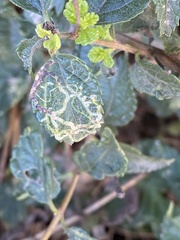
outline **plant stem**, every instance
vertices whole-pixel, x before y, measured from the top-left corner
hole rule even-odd
[[[48,240],[54,230],[54,229],[64,215],[64,214],[71,199],[74,192],[76,186],[79,179],[79,174],[75,174],[77,175],[74,175],[71,185],[62,203],[62,204],[58,210],[57,214],[54,217],[46,231],[42,239],[43,240]]]
[[[113,191],[115,192],[112,192],[103,197],[102,198],[91,205],[83,210],[83,214],[86,215],[92,214],[93,213],[98,210],[102,207],[106,205],[106,204],[110,202],[114,199],[117,198],[117,192]],[[149,175],[146,173],[142,173],[144,174],[140,174],[130,180],[126,183],[121,186],[123,192],[124,192],[136,185],[136,184],[147,176]]]
[[[54,214],[55,216],[57,214],[58,210],[54,204],[52,200],[49,200],[48,205],[51,210]]]

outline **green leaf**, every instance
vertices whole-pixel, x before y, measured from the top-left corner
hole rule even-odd
[[[29,73],[32,73],[32,59],[33,55],[37,49],[41,47],[43,42],[43,39],[38,39],[40,38],[36,35],[30,39],[22,40],[17,47],[16,51],[19,57],[23,62],[24,69],[29,71]]]
[[[92,12],[93,13],[87,13],[84,17],[80,19],[80,25],[83,30],[91,26],[93,26],[98,22],[99,18],[100,17],[96,14]]]
[[[102,102],[99,85],[95,77],[87,66],[81,60],[74,56],[66,54],[56,54],[42,66],[36,76],[34,84],[31,90],[30,97],[32,101],[32,106],[38,120],[43,127],[60,142],[64,141],[70,144],[81,140],[90,134],[95,134],[98,129],[99,131],[102,121],[103,123],[102,113],[103,111],[102,106]]]
[[[51,31],[52,30],[47,30],[43,28],[43,24],[41,23],[37,25],[35,30],[37,34],[40,38],[43,38],[47,36],[47,37],[51,37],[49,36],[53,35]]]
[[[43,157],[43,143],[41,137],[38,133],[33,132],[29,129],[27,129],[22,137],[21,136],[16,147],[13,149],[12,156],[10,163],[10,167],[13,174],[16,178],[20,179],[23,185],[25,191],[27,191],[29,195],[37,200],[37,201],[49,204],[50,200],[56,197],[60,190],[60,186],[55,176],[56,173],[54,168],[53,163],[50,159]]]
[[[96,24],[95,28],[98,29],[99,33],[99,39],[108,40],[112,40],[113,39],[111,35],[110,34],[109,29],[110,31],[110,26],[112,25],[105,25],[101,26],[99,25],[97,26]]]
[[[111,68],[114,64],[114,61],[112,57],[111,56],[111,52],[114,50],[110,49],[105,49],[101,47],[94,47],[89,51],[88,56],[90,60],[90,61],[95,62],[99,62],[103,61],[103,63],[107,68]]]
[[[97,139],[94,140],[89,142],[82,146],[80,150],[74,153],[73,158],[74,161],[80,169],[81,170],[87,172],[95,178],[98,179],[102,179],[106,176],[122,176],[126,172],[128,161],[123,151],[116,140],[115,137],[109,128],[105,128],[101,136],[101,140],[97,140]]]
[[[175,29],[175,27],[179,25],[180,11],[180,1],[178,0],[153,0],[156,5],[157,19],[159,20],[160,24],[160,35],[162,35],[164,34],[169,37]]]
[[[76,49],[74,50],[77,52],[75,52],[80,59],[86,63],[88,67],[92,70],[93,74],[97,74],[95,73],[99,72],[100,68],[100,64],[94,63],[91,62],[88,57],[88,53],[89,51],[92,47],[90,45],[84,46],[80,45],[76,45]]]
[[[128,63],[125,56],[121,56],[116,62],[118,71],[116,75],[110,79],[104,77],[103,75],[99,76],[99,79],[102,91],[102,97],[104,104],[104,108],[105,112],[104,117],[105,124],[112,126],[121,126],[125,125],[132,119],[133,119],[137,104],[135,93],[129,80],[128,65]]]
[[[99,39],[99,33],[98,29],[94,28],[88,28],[84,30],[82,30],[80,29],[78,33],[78,36],[75,41],[77,43],[75,44],[80,44],[84,46],[85,46],[94,42]]]
[[[133,85],[136,90],[142,93],[145,93],[156,97],[160,100],[167,99],[180,96],[180,80],[175,76],[171,74],[169,74],[165,71],[159,66],[148,62],[149,61],[137,59],[136,63],[135,63],[130,72],[130,78]]]
[[[21,8],[24,9],[37,13],[41,15],[43,14],[47,11],[50,6],[52,0],[10,0],[12,3]]]
[[[66,231],[66,232],[68,236],[68,240],[96,240],[96,239],[89,236],[82,228],[76,227],[70,227],[72,228],[68,228]]]
[[[156,30],[159,28],[159,24],[157,20],[157,18],[155,12],[154,5],[150,4],[142,13],[129,21],[125,22],[121,22],[121,23],[115,25],[115,30],[118,32],[122,32],[126,33],[131,32],[136,32],[140,30]]]
[[[167,167],[173,163],[174,161],[174,159],[165,159],[149,157],[143,154],[138,150],[135,148],[131,146],[126,144],[120,143],[120,146],[125,153],[126,157],[127,155],[128,163],[128,168],[126,173],[139,173],[156,171],[165,167]]]
[[[151,0],[130,0],[126,1],[122,0],[87,0],[87,1],[89,5],[89,10],[90,12],[94,12],[99,15],[100,20],[99,20],[98,24],[104,24],[115,23],[119,22],[128,21],[134,17],[140,14],[148,5],[150,1]]]
[[[161,225],[161,230],[160,239],[163,240],[175,240],[180,239],[180,216],[178,216],[173,218],[167,217],[165,217],[162,224]]]
[[[76,15],[74,7],[72,0],[70,0],[66,3],[65,7],[65,11],[64,9],[63,13],[65,17],[70,23],[75,24],[76,22]],[[89,7],[88,6],[87,2],[84,0],[78,0],[79,8],[80,12],[80,16],[81,18],[85,16],[88,12]]]
[[[61,46],[61,42],[59,37],[57,33],[53,34],[52,34],[51,38],[50,36],[49,39],[43,42],[43,47],[47,49],[50,55],[52,55],[56,53],[60,48]]]
[[[108,55],[105,55],[103,62],[104,65],[108,68],[112,68],[114,64],[114,61],[110,54],[106,54]]]

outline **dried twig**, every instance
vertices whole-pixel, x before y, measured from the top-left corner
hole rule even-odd
[[[48,240],[52,233],[53,233],[54,229],[62,218],[64,217],[64,214],[72,197],[73,194],[76,186],[79,179],[79,174],[75,174],[73,178],[72,183],[62,203],[62,204],[58,210],[58,212],[54,217],[49,226],[45,232],[44,236],[43,236],[42,240]]]

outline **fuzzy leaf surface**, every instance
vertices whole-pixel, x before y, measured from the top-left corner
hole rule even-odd
[[[81,140],[90,134],[95,134],[100,127],[103,121],[102,114],[103,111],[102,106],[102,102],[100,90],[98,82],[88,67],[81,60],[74,56],[66,54],[56,54],[51,58],[41,68],[37,74],[30,93],[30,97],[32,101],[32,106],[38,120],[43,127],[53,136],[59,141],[64,141],[70,144]]]
[[[29,71],[30,74],[32,71],[32,59],[33,55],[36,50],[36,49],[41,47],[43,42],[43,39],[38,39],[40,38],[36,35],[30,39],[22,40],[17,47],[16,51],[19,57],[23,62],[24,69]]]
[[[165,159],[149,157],[143,154],[137,149],[127,144],[120,143],[120,147],[122,148],[126,155],[128,159],[128,168],[126,173],[140,173],[156,171],[170,165],[174,162],[174,159]]]
[[[46,12],[50,6],[50,5],[52,1],[53,0],[10,0],[12,3],[21,8],[27,10],[37,13],[41,15],[42,15],[44,11]]]
[[[162,224],[161,225],[161,230],[160,239],[163,240],[175,240],[180,239],[180,216],[178,216],[173,218],[167,217],[165,217]]]
[[[96,240],[96,239],[89,236],[87,232],[85,232],[82,228],[76,227],[70,227],[72,228],[68,228],[66,231],[66,232],[68,236],[68,240]]]
[[[101,136],[101,139],[99,140],[96,139],[83,145],[80,150],[74,153],[73,159],[74,161],[80,169],[80,170],[88,172],[92,176],[97,179],[102,179],[106,176],[122,176],[126,172],[128,161],[123,151],[116,140],[115,137],[112,132],[109,128],[105,128]]]
[[[160,66],[152,64],[145,60],[141,60],[137,59],[136,63],[135,63],[130,72],[130,78],[133,85],[136,90],[142,93],[145,93],[154,96],[160,100],[167,99],[180,96],[180,80],[175,76],[171,74],[169,74],[160,67]]]
[[[156,5],[157,19],[159,20],[160,24],[160,35],[165,35],[169,37],[175,29],[175,27],[179,25],[180,11],[180,1],[178,0],[153,0]]]
[[[43,143],[41,137],[38,133],[32,132],[27,128],[23,136],[21,136],[17,145],[13,150],[10,165],[11,170],[14,176],[22,181],[24,190],[28,192],[30,196],[36,199],[37,201],[48,204],[49,200],[56,197],[60,190],[60,186],[55,176],[55,169],[51,160],[43,156]]]
[[[99,76],[100,85],[102,90],[102,97],[104,104],[104,112],[105,110],[104,118],[105,124],[112,126],[121,126],[126,125],[132,118],[133,120],[135,109],[136,111],[137,103],[135,93],[133,89],[129,78],[128,65],[127,59],[124,57],[120,57],[116,63],[118,68],[118,70],[117,74],[113,77],[109,79],[110,78],[106,78],[103,75]]]
[[[148,0],[121,0],[87,0],[90,9],[89,10],[90,12],[94,12],[99,15],[100,20],[99,20],[98,24],[108,24],[127,21],[140,14],[148,5],[150,1]]]

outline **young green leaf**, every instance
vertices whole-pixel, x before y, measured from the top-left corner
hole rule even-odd
[[[128,160],[128,168],[126,173],[139,173],[156,171],[163,168],[167,167],[173,163],[174,161],[174,159],[166,159],[149,157],[143,154],[137,149],[127,144],[120,143],[120,147],[122,148],[126,155]]]
[[[145,93],[156,97],[160,100],[167,99],[180,96],[180,80],[175,76],[171,74],[169,74],[165,71],[159,66],[148,62],[149,61],[137,59],[136,63],[135,64],[132,68],[130,72],[130,78],[133,85],[135,89],[142,93]]]
[[[40,38],[36,35],[30,39],[26,39],[21,41],[17,47],[16,51],[19,57],[23,62],[24,69],[29,71],[30,75],[32,72],[32,59],[33,55],[36,50],[37,49],[41,47],[43,42],[43,39],[38,39]]]
[[[110,0],[112,1],[106,0],[99,0],[97,3],[97,0],[87,0],[87,1],[89,5],[89,10],[90,12],[94,12],[99,15],[100,20],[99,20],[98,24],[108,24],[126,21],[128,21],[134,17],[140,14],[148,5],[150,1],[151,0],[130,0],[126,1],[122,0]]]
[[[74,56],[66,54],[56,54],[42,66],[36,76],[34,84],[31,90],[30,96],[32,101],[32,106],[37,118],[41,125],[45,127],[45,129],[59,141],[64,141],[70,144],[81,140],[90,134],[95,134],[98,129],[99,131],[102,121],[103,123],[102,113],[103,111],[102,106],[102,102],[99,85],[95,77],[85,63]]]
[[[89,236],[82,228],[76,227],[70,227],[72,228],[68,228],[66,231],[68,238],[68,240],[96,240],[96,239]]]
[[[40,38],[46,38],[44,37],[48,38],[43,42],[43,47],[47,49],[50,55],[53,55],[54,54],[60,49],[61,45],[61,41],[57,33],[54,34],[50,31],[52,30],[47,30],[43,28],[42,24],[38,24],[35,30],[37,34]]]
[[[94,25],[98,22],[99,18],[100,17],[96,14],[92,12],[93,13],[87,13],[84,17],[80,19],[80,25],[83,30],[89,27]]]
[[[102,179],[106,176],[120,176],[124,175],[127,169],[128,162],[127,158],[115,138],[115,137],[112,132],[109,128],[105,128],[101,136],[101,140],[97,140],[97,139],[94,140],[89,142],[82,146],[80,150],[74,153],[73,158],[74,161],[80,169],[80,170],[88,172],[92,176],[97,179]]]
[[[99,39],[108,40],[112,40],[113,39],[111,35],[110,34],[109,30],[111,25],[105,25],[101,26],[99,25],[94,27],[97,29],[98,29],[99,33]]]
[[[103,63],[107,68],[111,68],[114,64],[114,61],[112,57],[111,56],[111,52],[114,50],[110,49],[105,49],[101,47],[94,47],[89,51],[88,56],[90,60],[90,61],[95,62],[99,62],[103,61]]]
[[[21,136],[17,145],[13,150],[10,165],[11,170],[14,176],[19,179],[22,183],[25,191],[27,191],[31,197],[35,198],[37,201],[48,204],[50,200],[56,197],[60,190],[60,186],[55,176],[55,169],[51,160],[43,156],[43,143],[41,137],[38,133],[33,132],[32,133],[30,129],[26,129],[26,130],[23,136]]]
[[[56,53],[60,48],[61,46],[61,42],[59,37],[57,33],[53,34],[49,37],[49,39],[43,42],[43,47],[47,49],[50,55],[52,55]]]
[[[163,240],[175,240],[180,239],[180,216],[175,217],[173,218],[166,216],[168,217],[165,217],[162,224],[161,225],[161,230],[160,239]]]
[[[63,13],[65,17],[70,23],[75,24],[76,22],[76,15],[74,7],[72,0],[70,0],[66,3],[65,8],[65,9]],[[80,17],[83,18],[88,12],[89,6],[88,8],[88,3],[84,0],[78,0],[79,7],[80,13]]]
[[[48,10],[49,7],[52,1],[53,0],[10,0],[12,3],[21,8],[24,9],[37,13],[41,15]]]
[[[134,113],[136,109],[137,105],[136,97],[130,81],[129,78],[128,67],[128,63],[125,56],[121,56],[117,61],[116,63],[117,65],[118,71],[116,75],[110,79],[105,78],[103,75],[98,76],[100,83],[100,84],[102,91],[102,97],[104,104],[104,108],[105,112],[104,117],[105,124],[112,126],[121,126],[125,125],[134,117]]]
[[[99,33],[98,29],[94,28],[88,28],[84,30],[82,29],[80,29],[78,33],[78,36],[75,41],[77,43],[75,44],[80,44],[84,46],[85,46],[94,42],[99,39]]]
[[[156,5],[156,7],[157,17],[160,23],[160,35],[162,35],[164,34],[169,37],[175,29],[175,27],[179,25],[180,13],[180,1],[178,0],[153,0]]]

